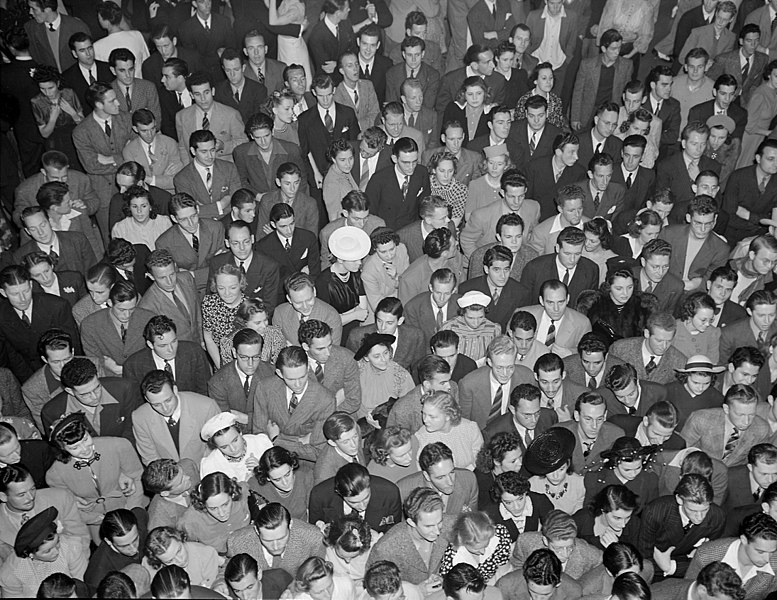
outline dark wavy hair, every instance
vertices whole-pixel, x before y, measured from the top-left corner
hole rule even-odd
[[[268,483],[270,471],[284,465],[289,465],[294,472],[299,468],[300,464],[297,455],[280,446],[275,446],[265,451],[259,461],[259,463],[254,469],[254,474],[260,486]]]

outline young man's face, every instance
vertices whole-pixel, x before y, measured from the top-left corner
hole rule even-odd
[[[317,102],[322,109],[327,110],[334,104],[334,97],[333,99],[334,90],[331,85],[324,88],[314,88],[313,93],[316,98]]]
[[[75,49],[70,52],[77,59],[79,63],[89,68],[95,63],[95,55],[92,41],[90,40],[80,42],[75,42],[74,45]]]
[[[244,45],[244,52],[252,64],[261,66],[264,62],[267,48],[262,37],[252,37],[246,39]]]
[[[359,38],[358,42],[359,54],[362,59],[366,62],[372,61],[380,45],[379,38],[375,36],[366,35],[362,34]]]
[[[230,60],[226,60],[222,62],[222,68],[230,84],[237,87],[244,81],[243,63],[238,58]]]
[[[192,86],[191,93],[195,104],[204,112],[208,112],[212,107],[214,100],[213,95],[214,91],[208,82],[199,85]]]
[[[129,61],[124,61],[120,60],[116,62],[115,67],[111,67],[111,72],[115,75],[118,82],[121,86],[130,86],[133,82],[135,74],[135,62],[131,60]]]
[[[167,36],[154,40],[154,44],[162,59],[166,60],[172,57],[176,47],[176,38],[171,38],[168,36]]]

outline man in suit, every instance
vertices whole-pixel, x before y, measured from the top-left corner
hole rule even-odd
[[[511,3],[505,0],[500,0],[489,5],[483,0],[476,3],[470,10],[467,16],[467,21],[472,39],[477,40],[486,39],[495,40],[491,43],[507,42],[516,23],[512,15]]]
[[[523,306],[529,304],[531,298],[529,289],[523,284],[510,277],[513,255],[509,249],[497,244],[486,252],[483,261],[482,268],[485,275],[469,279],[459,286],[459,292],[463,295],[470,291],[479,291],[491,297],[492,301],[488,313],[489,320],[500,325],[503,331],[507,331],[509,322],[515,306]]]
[[[350,107],[355,113],[361,130],[365,131],[374,125],[380,110],[380,106],[372,82],[360,78],[358,58],[358,52],[354,50],[348,50],[341,55],[338,60],[338,70],[343,78],[334,90],[334,101],[339,104]]]
[[[354,38],[353,26],[348,17],[350,6],[343,0],[325,0],[321,8],[322,17],[313,27],[307,42],[311,60],[311,67],[315,74],[327,73],[335,83],[339,83],[341,77],[337,70],[337,59],[343,52],[351,46]]]
[[[360,348],[364,339],[369,335],[376,332],[380,334],[395,336],[395,341],[392,345],[393,360],[411,372],[417,363],[426,353],[423,334],[420,330],[405,323],[403,303],[395,297],[387,297],[379,302],[375,310],[375,324],[363,326],[352,330],[347,339],[346,347],[354,353]]]
[[[188,64],[179,58],[170,58],[162,65],[162,87],[158,89],[162,116],[160,128],[163,133],[174,140],[179,141],[176,125],[177,114],[184,109],[192,106],[194,101],[190,92],[187,88],[186,82],[190,74]]]
[[[245,56],[230,47],[221,54],[220,61],[221,67],[227,78],[216,84],[215,95],[217,101],[238,111],[244,123],[252,116],[260,111],[267,97],[267,87],[245,76]]]
[[[777,48],[777,37],[771,29],[771,12],[772,8],[771,1],[765,5],[755,9],[746,16],[745,24],[754,24],[758,26],[760,31],[760,39],[757,48],[757,50],[771,56]]]
[[[748,453],[746,464],[739,465],[728,469],[728,496],[724,508],[730,513],[742,506],[753,506],[753,512],[757,512],[763,502],[768,504],[766,491],[777,478],[777,447],[770,443],[761,443],[753,446]]]
[[[234,35],[228,19],[222,15],[212,13],[212,3],[205,0],[201,0],[195,4],[196,13],[181,24],[178,30],[178,40],[182,47],[197,52],[199,56],[198,65],[217,81],[223,78],[219,62],[219,55],[222,50],[233,45]]]
[[[713,270],[705,284],[707,293],[712,297],[716,305],[716,310],[711,325],[722,328],[748,317],[746,310],[741,306],[729,300],[738,281],[738,273],[727,264]]]
[[[453,292],[457,285],[456,277],[450,269],[444,268],[434,271],[429,281],[429,289],[417,295],[405,304],[404,313],[407,324],[422,331],[424,338],[424,348],[428,347],[431,339],[444,323],[455,315],[457,310],[456,301],[459,295]]]
[[[558,423],[558,417],[555,411],[551,408],[541,406],[541,391],[535,385],[526,383],[517,385],[511,392],[508,408],[508,412],[492,420],[483,431],[483,436],[487,444],[497,433],[511,433],[518,435],[521,452],[525,453],[526,449],[537,436]]]
[[[750,296],[745,305],[748,318],[723,328],[720,340],[720,359],[725,362],[730,358],[736,349],[747,346],[759,348],[765,356],[769,356],[769,341],[774,333],[777,333],[777,323],[774,318],[777,313],[777,299],[773,293],[767,290],[759,290]]]
[[[381,29],[375,24],[370,24],[359,31],[356,41],[358,52],[358,57],[361,79],[366,79],[372,82],[381,107],[386,99],[386,74],[392,66],[391,60],[378,51],[381,45]]]
[[[614,171],[614,162],[612,156],[606,153],[595,154],[588,163],[588,180],[576,183],[584,192],[583,209],[584,215],[590,219],[601,217],[611,222],[617,214],[622,209],[625,192],[625,186],[612,182],[612,175]]]
[[[309,182],[312,189],[321,188],[328,165],[326,157],[329,147],[334,139],[356,140],[360,130],[356,115],[352,109],[334,101],[334,84],[331,76],[325,74],[314,77],[311,87],[317,103],[298,116],[301,152],[303,157],[308,159],[311,169]]]
[[[566,381],[566,374],[564,370],[564,363],[561,357],[555,353],[549,352],[538,358],[535,363],[533,368],[535,383],[539,388],[541,393],[541,404],[554,411],[560,422],[571,420],[574,412],[575,402],[580,395],[586,392],[588,388],[570,381]]]
[[[131,51],[125,48],[118,48],[111,51],[108,62],[111,72],[116,77],[111,84],[122,111],[128,113],[131,117],[134,111],[145,108],[152,112],[157,122],[161,123],[162,114],[156,85],[152,82],[135,77],[136,67],[136,57]]]
[[[299,325],[298,342],[308,355],[309,359],[309,371],[308,375],[311,381],[315,380],[335,396],[338,410],[351,414],[357,413],[361,405],[361,386],[358,365],[351,350],[342,347],[333,343],[332,334],[332,329],[326,322],[315,319],[309,319]]]
[[[142,78],[156,85],[160,93],[165,89],[162,85],[162,70],[166,61],[173,58],[180,59],[193,68],[197,65],[198,53],[188,48],[179,47],[175,23],[162,21],[159,25],[153,26],[151,33],[151,40],[156,50],[150,57],[142,62]]]
[[[739,47],[716,57],[714,62],[707,75],[715,80],[721,75],[727,73],[734,77],[740,90],[740,106],[747,106],[753,90],[760,85],[764,69],[769,61],[769,57],[758,49],[761,39],[761,31],[756,23],[748,23],[739,30],[738,39]]]
[[[737,97],[738,83],[733,74],[725,73],[717,78],[714,85],[713,95],[714,99],[698,104],[690,109],[688,116],[688,122],[699,121],[706,124],[708,117],[719,114],[725,114],[733,119],[736,126],[731,137],[741,140],[747,120],[747,111],[734,101]]]
[[[268,94],[284,88],[284,72],[285,64],[268,56],[268,44],[275,41],[275,36],[268,33],[262,33],[255,29],[250,29],[243,38],[243,53],[249,58],[244,72],[246,77],[266,86]],[[279,30],[287,27],[298,31],[291,37],[298,37],[300,30],[300,25],[289,24],[291,25],[272,29]],[[265,20],[257,23],[260,27],[270,19]],[[278,55],[273,51],[270,56]]]
[[[611,29],[602,33],[598,46],[601,55],[581,60],[572,95],[571,114],[572,129],[577,131],[588,126],[594,114],[596,107],[606,102],[618,103],[620,96],[620,92],[631,79],[633,68],[633,62],[619,56],[623,40],[621,35],[616,29]],[[612,69],[612,80],[602,80],[602,69]]]
[[[86,113],[86,92],[91,84],[97,81],[108,83],[113,82],[114,76],[107,62],[97,61],[95,57],[92,38],[89,32],[79,31],[70,36],[68,43],[71,53],[76,60],[75,64],[62,71],[62,86],[72,89],[82,104]]]
[[[642,417],[636,415],[622,414],[608,415],[608,421],[622,428],[627,436],[634,437],[644,446],[655,445],[659,447],[658,452],[671,452],[686,449],[686,443],[676,430],[678,425],[678,411],[671,402],[665,400],[653,403]],[[641,386],[647,382],[640,382]],[[664,479],[663,474],[659,478]],[[724,470],[723,464],[719,463]]]
[[[434,442],[428,444],[420,450],[418,460],[421,471],[404,477],[397,482],[403,501],[407,501],[415,489],[420,487],[431,489],[443,499],[445,515],[458,515],[462,512],[476,511],[478,507],[478,491],[477,482],[473,473],[465,469],[454,467],[452,450],[442,442]]]
[[[122,152],[125,161],[138,163],[142,168],[147,176],[140,184],[148,184],[149,193],[153,196],[153,190],[163,190],[171,194],[175,192],[174,183],[174,177],[184,166],[179,154],[178,144],[174,139],[160,132],[158,128],[159,122],[152,112],[147,109],[138,109],[132,113],[132,122],[133,130],[138,136],[129,141]],[[156,213],[161,214],[168,214],[169,198],[162,207],[157,202],[158,198],[153,198]]]
[[[159,236],[156,243],[157,249],[167,249],[179,267],[193,273],[198,293],[204,294],[208,276],[208,260],[221,250],[224,237],[224,226],[218,221],[199,218],[199,206],[196,200],[185,193],[175,194],[170,203],[170,215],[175,225]]]
[[[582,251],[585,240],[584,234],[577,227],[566,227],[559,233],[555,247],[555,253],[540,256],[532,260],[525,266],[522,274],[521,281],[529,290],[530,298],[538,298],[541,294],[541,290],[545,282],[550,279],[556,279],[562,282],[568,290],[571,302],[576,302],[578,296],[583,290],[594,289],[598,286],[599,269],[592,261],[582,256]],[[559,202],[565,201],[560,197]]]
[[[113,191],[114,178],[117,167],[124,162],[122,152],[127,142],[133,137],[130,116],[120,110],[120,105],[115,92],[109,85],[98,81],[90,85],[86,94],[86,103],[94,108],[90,116],[79,123],[73,131],[73,141],[84,169],[89,176],[94,190],[102,202],[97,212],[97,220],[105,246],[109,238],[109,201]]]
[[[530,369],[534,369],[535,364],[539,358],[550,352],[550,349],[543,343],[538,340],[536,336],[537,324],[536,318],[529,312],[522,310],[517,310],[512,313],[507,327],[505,333],[510,336],[514,343],[517,351],[516,358],[516,364],[523,365]]]
[[[343,516],[345,510],[358,514],[369,523],[371,528],[379,533],[386,533],[392,526],[402,522],[402,509],[400,492],[395,484],[379,476],[371,475],[362,464],[352,463],[343,466],[337,471],[336,475],[317,484],[311,491],[309,507],[309,520],[311,524],[328,523]]]
[[[636,368],[630,364],[619,364],[612,367],[607,373],[603,385],[598,391],[605,399],[609,418],[618,415],[628,415],[642,417],[646,416],[647,412],[655,403],[667,400],[667,392],[663,386],[647,381],[638,380]]]
[[[161,458],[170,458],[177,461],[187,458],[198,464],[208,451],[207,444],[199,438],[202,426],[211,418],[220,412],[218,406],[212,399],[193,392],[180,392],[171,374],[164,370],[153,370],[146,375],[141,384],[141,390],[145,403],[132,413],[133,431],[138,452],[144,465]]]
[[[41,409],[41,419],[45,432],[50,432],[53,424],[62,417],[73,412],[84,412],[90,433],[94,436],[124,437],[132,441],[132,414],[139,404],[140,398],[136,387],[133,381],[116,377],[98,378],[97,366],[89,359],[84,357],[75,357],[62,368],[61,377],[63,390]]]
[[[574,134],[565,134],[556,137],[553,143],[553,157],[539,157],[530,161],[527,171],[528,183],[528,196],[539,202],[541,210],[540,221],[546,220],[552,216],[559,198],[566,195],[561,193],[564,186],[570,186],[585,177],[585,167],[577,162],[580,139]]]
[[[295,225],[298,229],[316,233],[319,229],[319,211],[317,201],[308,194],[308,185],[303,176],[303,171],[296,162],[281,162],[275,172],[274,184],[271,190],[261,195],[261,200],[257,208],[254,227],[259,240],[273,233],[270,221],[270,215],[277,204],[285,203],[294,209]],[[327,262],[322,261],[322,268],[327,268],[332,264],[329,260],[329,252],[327,247]],[[304,168],[305,163],[299,160]]]
[[[593,120],[593,127],[578,131],[578,138],[580,143],[578,153],[578,162],[587,167],[595,154],[607,153],[611,158],[619,156],[622,145],[621,141],[615,134],[617,127],[619,107],[615,102],[608,101],[597,107]]]
[[[316,292],[313,280],[308,274],[298,271],[285,280],[284,285],[287,301],[276,308],[273,320],[274,324],[281,328],[288,344],[298,344],[298,332],[300,323],[312,319],[326,322],[332,330],[332,343],[340,346],[342,335],[342,324],[339,314],[327,303],[316,298]]]
[[[33,18],[24,24],[24,28],[30,43],[30,52],[34,60],[39,63],[54,67],[61,73],[75,64],[76,58],[71,54],[68,44],[71,36],[78,32],[89,34],[89,27],[79,19],[57,11],[58,3],[54,0],[32,0],[29,4],[29,11]]]
[[[450,227],[449,210],[447,202],[438,196],[424,196],[419,203],[418,211],[420,219],[408,224],[397,232],[400,242],[404,244],[407,250],[408,258],[411,263],[422,256],[424,241],[430,232],[438,228]]]
[[[124,364],[123,377],[133,381],[139,386],[146,374],[152,370],[159,369],[169,371],[176,380],[181,382],[179,389],[206,395],[208,390],[207,384],[210,370],[206,354],[198,344],[190,341],[179,340],[175,323],[171,318],[163,314],[158,314],[149,320],[144,329],[143,336],[147,347],[131,355]]]
[[[282,350],[276,364],[276,376],[262,381],[254,396],[254,412],[252,422],[252,431],[269,434],[286,448],[307,460],[315,461],[326,442],[323,433],[323,421],[335,410],[336,402],[334,394],[315,381],[310,381],[308,377],[308,356],[300,346],[290,346]]]
[[[234,360],[221,367],[207,382],[208,396],[216,401],[221,411],[228,411],[235,415],[239,422],[243,423],[249,431],[253,431],[254,397],[261,381],[274,377],[273,366],[261,360],[263,348],[263,340],[257,332],[247,328],[236,333],[232,341],[232,355]]]
[[[440,85],[440,75],[435,69],[425,62],[423,62],[426,44],[420,37],[406,37],[401,44],[402,62],[391,67],[386,74],[386,101],[400,101],[403,82],[407,79],[416,79],[420,85],[423,93],[423,105],[429,108],[434,108]]]
[[[457,168],[454,176],[456,180],[466,185],[479,176],[480,169],[481,155],[471,150],[462,147],[465,138],[463,125],[455,121],[449,121],[443,125],[440,137],[443,147],[427,147],[421,158],[421,164],[427,167],[433,154],[444,150],[451,153],[457,160]]]
[[[381,170],[372,177],[367,186],[366,193],[370,200],[372,212],[383,219],[388,227],[396,231],[409,224],[417,219],[419,200],[430,193],[428,174],[426,168],[418,164],[419,151],[417,143],[409,137],[401,137],[394,143],[392,151],[392,160],[394,164]]]
[[[474,76],[481,77],[491,92],[491,101],[499,105],[504,101],[505,87],[505,79],[500,73],[495,72],[494,53],[489,47],[476,42],[467,49],[464,58],[464,66],[448,72],[443,76],[440,82],[439,92],[436,97],[434,107],[438,115],[442,116],[447,106],[456,99],[462,84],[467,77]]]
[[[611,181],[624,186],[625,190],[621,208],[618,214],[622,214],[640,209],[644,204],[653,188],[655,180],[655,172],[640,165],[643,156],[647,145],[647,139],[640,135],[629,135],[624,140],[617,163],[614,167]],[[623,233],[616,230],[615,233]]]
[[[500,216],[496,222],[494,227],[496,242],[484,243],[470,255],[468,277],[474,277],[478,269],[478,265],[481,265],[486,252],[495,245],[502,245],[511,251],[513,259],[510,277],[519,282],[524,268],[529,261],[537,257],[537,252],[530,246],[524,243],[523,233],[525,222],[519,214],[509,213]],[[537,215],[540,209],[537,204]]]
[[[587,386],[591,391],[603,388],[606,375],[615,365],[624,364],[621,360],[609,352],[609,346],[602,337],[595,333],[589,332],[582,336],[577,346],[577,352],[564,357],[564,366],[567,379],[580,385]]]
[[[410,117],[406,112],[403,103],[399,101],[390,101],[383,105],[381,112],[380,126],[385,132],[387,136],[387,146],[392,149],[397,140],[403,137],[408,137],[414,140],[418,146],[419,150],[419,160],[425,151],[425,136],[417,129],[408,125]]]
[[[673,78],[672,68],[666,65],[658,65],[652,69],[646,78],[645,85],[649,91],[649,95],[645,107],[652,113],[660,118],[662,122],[662,127],[659,150],[661,157],[669,156],[674,148],[680,135],[681,110],[679,101],[670,96]]]
[[[673,313],[684,292],[683,280],[670,272],[670,262],[674,251],[670,243],[661,239],[655,239],[645,244],[639,259],[641,265],[633,269],[636,290],[653,294],[658,300],[658,311]]]
[[[546,99],[537,95],[528,99],[525,105],[526,117],[512,123],[508,137],[514,141],[520,149],[519,156],[524,158],[524,162],[514,165],[525,172],[531,160],[535,158],[549,157],[554,155],[554,143],[561,130],[554,125],[547,122],[547,114],[548,104]]]
[[[528,157],[522,154],[524,150],[510,134],[512,118],[512,107],[505,105],[500,106],[494,106],[488,114],[488,124],[489,134],[480,136],[468,141],[467,148],[481,156],[487,147],[506,144],[511,161],[515,165],[522,165],[528,161]]]
[[[122,238],[115,238],[108,244],[104,259],[105,263],[115,268],[118,275],[117,281],[125,281],[133,284],[140,294],[145,293],[152,283],[146,276],[145,261],[151,253],[145,244],[133,244]],[[107,300],[104,307],[108,307]]]
[[[410,129],[415,129],[420,132],[425,150],[422,154],[422,160],[430,146],[436,147],[439,153],[439,145],[437,139],[437,116],[433,109],[425,104],[426,98],[421,82],[416,79],[405,79],[400,85],[400,100],[403,106],[405,113],[404,117],[405,123]],[[460,161],[458,167],[465,168]]]
[[[706,170],[711,170],[719,175],[721,167],[719,163],[703,154],[709,135],[709,128],[705,123],[691,122],[683,130],[681,145],[683,152],[678,152],[658,162],[656,168],[656,190],[669,189],[674,195],[675,202],[690,201],[695,195],[692,187],[699,173]]]

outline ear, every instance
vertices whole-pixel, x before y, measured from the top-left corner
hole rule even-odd
[[[148,348],[153,350],[153,344],[151,342],[147,341],[146,340],[146,345]]]
[[[68,387],[64,387],[64,391],[69,395],[71,396],[75,396],[75,393],[73,388]]]
[[[112,67],[109,67],[110,72],[115,76],[116,76],[116,72],[115,68],[111,66]]]
[[[6,292],[4,288],[0,287],[0,295],[1,295],[5,298],[7,298],[8,297]]]
[[[691,218],[690,215],[686,214],[685,219],[688,224],[692,223],[691,222]],[[694,188],[694,193],[696,193],[696,188],[695,184],[691,186]]]

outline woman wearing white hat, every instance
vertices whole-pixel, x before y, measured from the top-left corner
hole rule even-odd
[[[243,434],[240,426],[235,415],[230,412],[222,412],[209,419],[201,428],[201,439],[206,442],[211,450],[209,454],[201,459],[200,468],[200,477],[202,478],[211,473],[220,471],[240,482],[245,482],[250,478],[263,453],[274,445],[266,434]]]
[[[501,326],[489,320],[486,315],[487,308],[492,298],[480,291],[473,290],[466,293],[457,300],[459,308],[458,315],[444,323],[441,329],[449,329],[455,332],[459,337],[459,353],[464,354],[472,359],[480,366],[484,365],[488,346],[493,339],[501,334]]]
[[[355,226],[344,226],[334,231],[328,241],[333,263],[330,268],[323,271],[316,280],[317,297],[330,305],[340,314],[343,327],[343,339],[347,339],[349,331],[367,319],[369,313],[367,298],[361,278],[362,259],[370,252],[371,242],[367,233]]]

